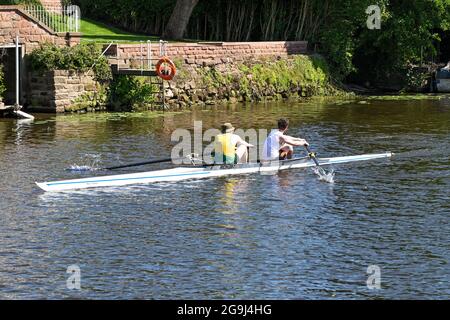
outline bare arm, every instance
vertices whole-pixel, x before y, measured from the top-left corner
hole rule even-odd
[[[286,135],[282,135],[281,138],[283,142],[289,145],[296,146],[302,146],[309,145],[309,144],[305,139],[297,138]]]
[[[238,141],[237,144],[238,146],[243,145],[245,145],[247,147],[254,147],[254,145],[248,143],[240,137],[238,135],[239,139],[236,141]]]

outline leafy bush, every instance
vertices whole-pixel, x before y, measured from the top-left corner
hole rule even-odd
[[[321,45],[334,73],[342,79],[349,75],[362,83],[366,81],[382,83],[391,77],[395,82],[396,78],[405,76],[409,65],[418,63],[423,59],[428,60],[437,55],[436,46],[440,41],[438,30],[444,31],[450,29],[450,2],[446,0],[426,0],[394,1],[382,0],[376,1],[381,10],[381,30],[369,30],[366,24],[367,16],[364,10],[375,1],[369,0],[334,0],[335,10],[332,14],[335,18],[328,21],[321,30]]]
[[[106,82],[112,79],[112,74],[106,57],[102,56],[100,58],[101,50],[101,46],[92,43],[88,44],[82,44],[72,47],[59,47],[50,43],[44,43],[40,48],[33,51],[28,57],[30,64],[32,70],[40,71],[69,70],[80,72],[87,72],[91,70],[94,72],[96,80],[102,83]]]
[[[118,111],[132,111],[145,108],[154,101],[153,94],[155,91],[153,86],[145,82],[143,78],[128,76],[118,76],[113,79],[111,71],[107,60],[103,55],[100,59],[101,47],[96,44],[82,44],[72,47],[60,47],[47,43],[41,46],[41,48],[35,50],[28,56],[31,69],[38,71],[69,70],[80,72],[86,72],[92,69],[95,74],[96,80],[102,83],[110,82],[108,93],[108,99],[111,105]],[[98,97],[87,97],[88,103],[85,101],[78,101],[81,106],[87,105],[93,101],[95,106],[99,100],[102,104],[105,99]]]
[[[425,89],[427,89],[429,81],[431,80],[431,77],[429,72],[427,68],[413,67],[409,67],[406,73],[406,84],[404,90],[412,92],[425,91]]]
[[[110,87],[110,98],[109,96],[110,104],[115,107],[115,111],[135,111],[147,108],[154,100],[155,86],[145,82],[145,79],[133,76],[120,75],[113,78]]]
[[[332,95],[340,95],[341,93],[333,84],[330,78],[330,71],[325,59],[319,55],[295,55],[290,58],[277,60],[270,59],[253,61],[249,60],[245,62],[236,64],[229,72],[218,71],[215,67],[206,67],[196,69],[200,83],[208,92],[213,94],[220,99],[224,98],[229,99],[230,97],[234,98],[243,99],[247,101],[257,101],[261,100],[265,97],[279,98],[321,96]],[[182,81],[188,82],[193,80],[187,78]]]
[[[0,101],[2,101],[4,92],[6,91],[6,87],[4,81],[4,76],[3,67],[0,63]]]

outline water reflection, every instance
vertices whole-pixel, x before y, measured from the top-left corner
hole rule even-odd
[[[450,279],[447,266],[450,255],[448,236],[449,141],[448,137],[449,109],[442,101],[372,101],[367,105],[321,101],[302,104],[281,103],[239,106],[162,115],[148,114],[105,114],[58,116],[40,114],[32,124],[20,124],[10,119],[0,119],[0,267],[0,298],[240,298],[244,299],[353,298],[447,298]],[[204,130],[228,121],[240,128],[272,128],[280,116],[286,116],[291,120],[290,134],[304,136],[322,157],[388,151],[398,153],[393,159],[336,166],[336,182],[332,185],[319,182],[311,170],[291,170],[269,175],[248,175],[204,180],[56,193],[42,193],[33,182],[86,176],[65,170],[72,165],[83,163],[89,155],[100,159],[99,167],[168,156],[172,147],[169,134],[176,128],[193,129],[194,120],[202,120]],[[83,276],[82,292],[70,292],[65,287],[67,265],[80,264]],[[365,286],[367,267],[371,264],[379,264],[382,271],[382,291],[373,292]],[[163,168],[167,165],[138,168],[147,170]],[[304,150],[297,150],[297,155],[304,155]]]

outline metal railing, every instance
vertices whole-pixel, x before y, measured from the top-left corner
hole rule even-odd
[[[43,24],[49,28],[56,32],[80,32],[80,20],[81,14],[80,9],[77,5],[72,5],[61,7],[46,7],[35,5],[27,5],[23,7],[26,12]]]
[[[139,46],[139,50],[136,56],[130,57],[120,57],[120,44],[117,44],[117,54],[115,58],[117,61],[118,69],[120,69],[120,62],[122,61],[126,64],[128,69],[139,69],[143,71],[146,70],[154,70],[154,66],[158,60],[162,57],[166,55],[166,47],[167,41],[159,40],[159,56],[153,54],[154,43],[149,40],[148,39],[146,43],[140,40]]]

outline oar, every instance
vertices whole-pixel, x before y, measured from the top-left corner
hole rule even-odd
[[[121,165],[109,167],[102,168],[102,170],[111,170],[123,168],[139,166],[143,165],[161,163],[168,162],[172,161],[172,158],[163,158],[165,159],[160,159],[142,162],[139,162]]]
[[[308,153],[309,157],[313,160],[316,165],[317,169],[319,170],[321,174],[326,175],[327,175],[327,173],[320,165],[316,157],[316,153],[311,151],[308,145],[305,145],[305,147]]]
[[[167,162],[182,160],[187,159],[187,158],[192,160],[195,159],[195,155],[190,155],[190,156],[178,158],[168,158],[158,159],[142,162],[133,163],[122,165],[115,166],[102,168],[102,170],[111,170],[123,168],[139,166],[150,164],[162,163]]]

